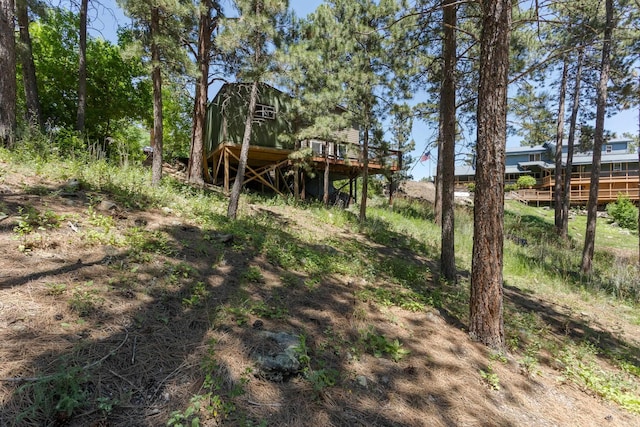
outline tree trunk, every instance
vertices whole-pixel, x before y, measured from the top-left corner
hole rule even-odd
[[[563,198],[562,157],[562,149],[564,133],[564,126],[565,104],[567,81],[568,63],[565,57],[563,64],[563,68],[560,87],[558,110],[556,138],[555,165],[554,201],[555,227],[557,235],[562,235],[563,217],[563,207],[562,202]]]
[[[253,118],[258,96],[258,82],[254,81],[251,87],[250,97],[243,138],[238,168],[235,181],[231,192],[227,215],[230,219],[236,219],[240,193],[244,181],[244,177],[248,156],[250,144]]]
[[[604,143],[604,126],[606,110],[607,92],[607,86],[609,78],[610,61],[611,41],[613,29],[613,0],[606,0],[605,4],[606,8],[606,23],[604,33],[602,52],[601,71],[600,78],[597,90],[597,100],[593,155],[590,184],[589,199],[587,207],[587,224],[585,236],[585,242],[583,250],[581,270],[585,274],[590,274],[592,270],[592,264],[595,247],[595,240],[598,200],[599,180],[601,168],[602,147]]]
[[[367,125],[364,130],[363,141],[362,154],[363,158],[362,187],[361,201],[359,215],[359,220],[362,224],[366,219],[367,202],[368,192],[368,162],[369,134],[369,126]]]
[[[469,331],[472,338],[498,350],[503,350],[505,346],[503,318],[503,283],[502,279],[504,222],[504,181],[506,134],[506,116],[509,61],[509,42],[511,22],[511,0],[482,0],[482,25],[477,117],[477,162],[474,213],[474,229],[472,263]]]
[[[192,139],[190,150],[189,162],[187,172],[187,178],[188,182],[199,185],[204,185],[203,169],[208,166],[204,157],[204,132],[206,124],[207,100],[208,95],[210,44],[211,36],[211,19],[210,15],[211,7],[210,1],[202,0],[199,19],[198,42],[197,56],[198,74],[196,82]]]
[[[443,133],[444,119],[442,109],[439,114],[438,130],[437,151],[436,170],[434,178],[433,176],[435,189],[434,210],[434,221],[436,225],[442,225],[442,162],[443,140],[444,138]]]
[[[14,30],[14,0],[0,0],[0,143],[6,146],[13,145],[15,135],[16,123],[16,53]]]
[[[324,152],[325,163],[325,167],[323,175],[323,202],[325,206],[329,206],[329,190],[330,180],[329,174],[330,170],[329,161],[329,147],[328,142],[325,141]]]
[[[85,126],[86,104],[87,78],[86,59],[87,37],[87,18],[88,0],[81,0],[80,13],[79,44],[79,63],[78,96],[78,104],[76,129],[80,132],[84,132]]]
[[[441,257],[440,262],[441,274],[448,282],[455,282],[456,278],[454,227],[455,206],[454,191],[455,150],[456,128],[456,98],[455,94],[456,84],[455,78],[456,64],[456,38],[455,34],[456,22],[456,6],[455,0],[445,0],[443,7],[444,43],[443,55],[444,59],[444,75],[441,90],[442,144],[441,159],[442,167],[438,174],[441,190],[442,199],[441,238]]]
[[[41,128],[42,122],[35,68],[32,51],[32,46],[29,29],[30,20],[28,15],[27,0],[17,0],[16,5],[17,16],[19,27],[20,49],[20,54],[26,106],[26,118],[29,124]]]
[[[581,76],[584,57],[584,50],[580,48],[578,56],[572,105],[572,111],[570,120],[569,131],[567,146],[567,158],[565,168],[566,169],[564,184],[562,226],[561,236],[564,240],[568,239],[568,229],[569,211],[571,199],[571,177],[575,136],[577,125],[577,119],[579,108]]]
[[[162,175],[163,151],[163,122],[162,83],[162,78],[160,66],[160,50],[157,39],[160,35],[159,24],[159,8],[153,7],[151,13],[151,34],[152,40],[151,44],[152,64],[153,102],[153,128],[154,128],[152,145],[153,149],[152,176],[152,185],[156,186],[159,185]]]

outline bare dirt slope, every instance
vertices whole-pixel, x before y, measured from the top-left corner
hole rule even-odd
[[[415,312],[380,305],[355,297],[366,285],[357,274],[326,277],[321,283],[309,282],[301,272],[287,272],[267,261],[250,239],[241,245],[223,233],[191,224],[167,209],[136,212],[108,202],[110,194],[68,188],[68,183],[46,181],[43,177],[4,172],[0,188],[0,210],[6,214],[0,225],[0,426],[62,425],[81,426],[161,426],[178,421],[191,405],[203,425],[342,426],[640,426],[640,418],[563,380],[550,362],[532,376],[525,375],[512,357],[498,362],[486,348],[470,341],[461,323],[443,311],[429,308]],[[254,354],[266,345],[262,334],[264,330],[306,335],[305,353],[317,376],[313,382],[298,375],[280,383],[258,374]],[[409,353],[396,362],[351,347],[365,331],[398,339]],[[585,328],[552,303],[510,288],[506,296],[525,310],[544,310],[558,328]],[[346,236],[343,229],[323,225],[321,232],[368,243],[372,258],[410,257],[427,271],[436,268],[430,260],[403,250],[379,246],[360,236]],[[246,214],[280,218],[283,227],[307,227],[311,233],[317,231],[300,212],[284,207],[251,206]],[[18,233],[19,216],[31,208],[61,220],[54,228],[42,223],[29,233]],[[191,397],[207,394],[207,408],[197,409]],[[338,247],[306,247],[310,251],[342,251]],[[480,371],[496,374],[494,384],[481,377]],[[77,398],[82,404],[59,401],[62,396]],[[601,325],[613,338],[612,325]]]

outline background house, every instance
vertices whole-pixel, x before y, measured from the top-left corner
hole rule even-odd
[[[553,142],[531,147],[512,147],[506,149],[505,164],[505,185],[515,184],[520,176],[525,175],[533,176],[537,183],[533,189],[518,189],[518,196],[526,202],[550,203],[554,200],[555,170],[555,152],[556,146]],[[604,204],[615,201],[620,193],[634,200],[638,200],[639,176],[639,168],[638,155],[633,151],[632,139],[612,139],[603,144],[599,185],[598,202]],[[571,192],[570,199],[572,204],[586,204],[589,198],[590,180],[592,168],[592,151],[574,151],[571,172]],[[456,184],[461,187],[474,182],[475,165],[471,164],[457,167],[455,173]],[[565,143],[562,157],[563,177],[566,173],[567,147]]]

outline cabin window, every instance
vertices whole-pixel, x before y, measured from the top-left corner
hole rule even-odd
[[[612,153],[613,149],[612,145],[606,145],[606,153]]]
[[[529,161],[533,162],[534,161],[540,161],[541,159],[541,154],[539,153],[537,154],[530,154],[529,157]]]
[[[622,171],[622,163],[613,163],[613,171]]]
[[[324,155],[325,149],[325,143],[320,141],[312,141],[311,145],[312,151],[314,154],[319,155]]]
[[[262,122],[266,120],[274,120],[276,116],[276,111],[274,106],[263,104],[256,104],[254,115],[254,120],[259,121],[257,122]]]

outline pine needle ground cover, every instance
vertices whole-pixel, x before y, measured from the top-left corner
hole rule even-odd
[[[634,264],[637,235],[599,222],[597,272],[588,278],[577,275],[582,225],[579,212],[572,221],[572,242],[559,242],[553,238],[550,212],[515,204],[506,206],[505,285],[508,354],[496,354],[469,340],[466,330],[472,227],[471,212],[465,207],[458,212],[456,253],[460,284],[441,283],[437,277],[439,237],[428,203],[397,200],[393,208],[374,200],[367,223],[358,225],[355,211],[330,209],[314,204],[302,205],[257,195],[244,195],[238,221],[226,220],[226,198],[214,189],[197,189],[184,185],[179,173],[172,173],[159,188],[148,187],[148,171],[135,168],[119,169],[102,162],[16,161],[12,153],[0,153],[0,245],[3,254],[0,265],[0,425],[144,426],[215,425],[246,426],[317,426],[578,425],[640,425],[638,279]],[[281,333],[293,340],[285,353],[295,367],[288,375],[270,375],[258,361],[275,355]]]

